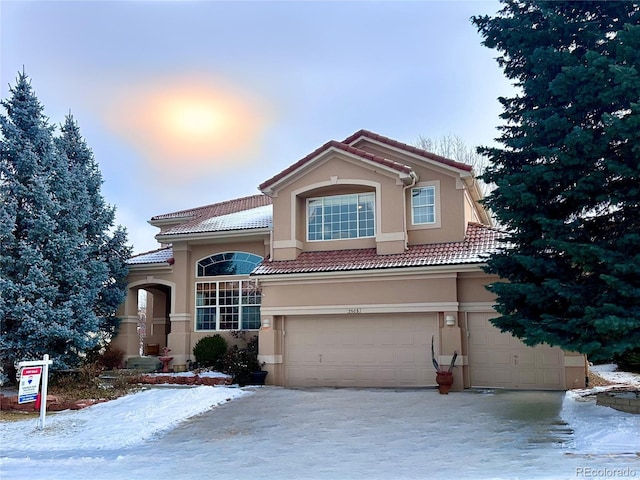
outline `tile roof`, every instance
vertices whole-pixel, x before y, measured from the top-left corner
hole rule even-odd
[[[295,171],[331,147],[336,148],[397,170],[404,173],[410,173],[412,169],[408,166],[365,151],[353,146],[352,143],[356,142],[359,138],[365,137],[408,152],[425,157],[437,162],[466,171],[471,171],[473,166],[440,156],[414,146],[409,145],[369,131],[362,129],[351,135],[341,142],[331,140],[300,160],[258,186],[260,190],[264,190],[291,173]]]
[[[371,153],[354,147],[343,142],[338,142],[333,140],[326,143],[303,158],[258,186],[259,190],[263,190],[300,168],[325,151],[331,148],[335,148],[373,162],[383,165],[399,172],[408,174],[412,172],[411,167],[400,163]]]
[[[258,194],[191,209],[155,216],[151,218],[151,223],[167,220],[184,221],[167,229],[159,234],[160,236],[184,234],[262,228],[270,228],[272,224],[272,199],[266,195]]]
[[[188,217],[199,218],[207,217],[208,218],[227,214],[271,204],[272,202],[271,198],[261,194],[258,194],[204,206],[155,216],[151,218],[151,221]]]
[[[470,171],[474,168],[470,165],[447,158],[427,151],[423,149],[400,142],[363,129],[346,138],[342,143],[350,145],[362,137],[365,137],[396,148],[428,158],[437,162],[463,170]]]
[[[251,275],[265,275],[322,272],[369,270],[396,268],[417,267],[483,263],[486,259],[487,255],[497,251],[502,244],[500,240],[504,237],[504,233],[494,228],[475,223],[469,223],[464,241],[447,243],[409,246],[408,250],[400,254],[382,255],[377,255],[376,248],[327,251],[317,252],[302,252],[297,259],[288,261],[272,261],[266,260],[253,271]]]
[[[173,251],[172,247],[164,247],[159,249],[139,254],[133,256],[127,260],[127,264],[132,265],[143,264],[147,264],[168,263],[169,259],[173,258]]]
[[[163,231],[160,236],[178,235],[194,233],[201,233],[225,231],[257,229],[258,228],[272,228],[272,204],[266,205],[217,216],[203,215],[194,219]]]

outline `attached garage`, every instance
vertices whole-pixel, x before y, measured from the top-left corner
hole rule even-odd
[[[287,386],[303,387],[316,386],[355,387],[404,387],[434,385],[434,373],[431,363],[430,352],[432,335],[438,338],[436,314],[424,313],[418,314],[384,315],[373,314],[363,315],[312,315],[286,316],[284,324],[285,338],[284,347],[285,381]]]
[[[467,318],[469,370],[472,387],[495,387],[513,389],[559,390],[565,389],[564,360],[564,352],[559,348],[544,346],[528,347],[510,334],[501,332],[488,321],[497,314],[493,313],[469,313]]]

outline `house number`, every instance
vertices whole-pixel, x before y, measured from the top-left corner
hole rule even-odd
[[[361,312],[361,308],[357,308],[353,307],[355,308],[348,308],[347,311],[350,314],[360,314]]]

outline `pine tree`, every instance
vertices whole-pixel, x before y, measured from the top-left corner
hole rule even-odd
[[[126,260],[131,256],[131,249],[127,244],[126,230],[119,226],[111,233],[115,220],[115,208],[107,205],[100,191],[103,182],[101,173],[90,149],[81,135],[79,127],[70,114],[61,128],[62,134],[56,141],[58,148],[65,156],[73,183],[71,190],[74,195],[68,199],[75,220],[84,219],[76,226],[82,234],[86,252],[85,267],[88,273],[85,285],[88,289],[85,293],[91,300],[90,304],[98,322],[98,331],[105,335],[106,341],[114,334],[119,322],[113,314],[124,300],[126,293],[126,279],[127,273]]]
[[[0,115],[1,139],[0,150],[0,352],[4,373],[10,374],[16,361],[42,357],[46,353],[52,357],[57,368],[76,366],[85,352],[108,338],[109,331],[113,331],[115,310],[125,295],[126,259],[130,253],[122,229],[110,235],[109,230],[113,225],[113,209],[105,205],[99,190],[101,179],[96,165],[73,120],[68,118],[60,139],[54,137],[54,128],[49,123],[26,75],[21,72],[9,99],[1,101],[8,115]]]
[[[606,360],[640,346],[640,8],[637,2],[574,2],[503,0],[504,8],[494,17],[475,17],[471,19],[484,38],[483,45],[500,51],[499,65],[520,90],[514,98],[500,98],[504,110],[502,116],[507,122],[499,139],[504,148],[480,148],[491,160],[483,179],[498,186],[485,201],[509,233],[509,247],[489,260],[486,270],[505,279],[488,287],[496,294],[499,317],[492,322],[501,330],[510,332],[530,345],[545,343],[588,354],[592,360]]]

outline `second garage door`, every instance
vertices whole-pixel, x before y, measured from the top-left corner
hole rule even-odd
[[[385,387],[433,385],[435,378],[430,356],[431,337],[437,333],[436,314],[356,315],[342,316],[327,315],[315,316],[291,316],[285,318],[285,351],[284,357],[287,386]]]
[[[469,367],[472,387],[497,387],[515,389],[540,389],[561,390],[564,386],[564,352],[559,348],[544,346],[529,347],[510,334],[501,332],[488,321],[493,317],[496,313],[468,313],[469,347]]]

